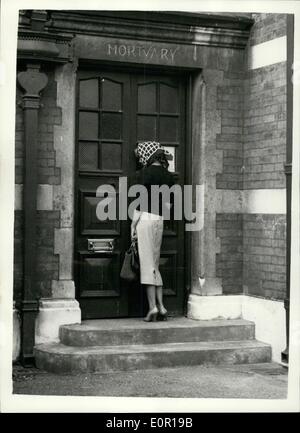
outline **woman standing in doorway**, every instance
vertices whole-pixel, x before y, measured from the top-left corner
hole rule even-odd
[[[167,202],[163,202],[163,197],[159,193],[159,203],[152,203],[151,196],[151,187],[155,185],[159,186],[166,185],[170,188],[174,183],[173,175],[168,170],[168,160],[170,157],[158,142],[149,142],[138,143],[135,153],[139,162],[143,167],[139,172],[137,178],[137,183],[145,186],[148,194],[147,201],[147,209],[140,208],[139,211],[135,211],[132,221],[131,228],[131,236],[133,240],[137,238],[140,267],[140,283],[145,286],[149,308],[148,313],[144,319],[147,322],[158,320],[167,320],[167,311],[163,303],[163,283],[159,268],[160,251],[163,233],[163,207],[170,208],[171,204]]]

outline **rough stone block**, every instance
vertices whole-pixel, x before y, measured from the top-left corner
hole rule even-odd
[[[71,298],[71,299],[75,298],[75,288],[74,281],[72,280],[52,280],[51,286],[52,296],[54,298]]]
[[[72,280],[73,255],[73,228],[60,228],[55,230],[54,253],[59,255],[59,275],[61,280]]]

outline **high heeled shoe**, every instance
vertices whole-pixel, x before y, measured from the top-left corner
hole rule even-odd
[[[152,322],[156,321],[158,312],[158,310],[156,307],[154,308],[150,311],[148,313],[144,319],[142,319],[146,322]]]
[[[164,311],[159,310],[158,312],[157,319],[159,321],[167,321],[167,317],[168,313],[166,309],[162,310]]]

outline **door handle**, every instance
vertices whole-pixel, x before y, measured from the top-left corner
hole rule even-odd
[[[88,251],[95,253],[113,253],[115,244],[115,239],[88,239]]]

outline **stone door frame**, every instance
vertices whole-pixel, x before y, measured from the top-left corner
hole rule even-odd
[[[36,343],[57,339],[60,324],[81,322],[81,314],[79,305],[75,298],[75,288],[73,278],[74,230],[74,197],[76,74],[79,62],[103,63],[112,65],[161,67],[171,70],[180,68],[190,72],[190,85],[188,91],[189,104],[188,109],[190,118],[189,131],[191,137],[189,158],[193,163],[193,169],[188,180],[200,186],[199,206],[201,230],[190,234],[187,240],[188,261],[191,265],[190,278],[187,289],[190,295],[222,294],[221,284],[215,274],[215,257],[219,247],[215,234],[215,219],[216,203],[212,198],[217,191],[212,176],[206,177],[205,159],[206,123],[205,114],[207,104],[216,103],[217,86],[222,82],[222,70],[226,69],[231,61],[235,62],[235,53],[244,49],[247,42],[251,20],[219,17],[213,18],[213,24],[203,16],[199,22],[175,23],[178,18],[172,17],[173,24],[151,22],[147,27],[149,34],[145,35],[144,23],[136,21],[135,27],[121,22],[117,18],[97,16],[99,26],[95,27],[89,14],[79,20],[73,18],[78,12],[53,11],[51,25],[56,32],[68,32],[76,35],[71,42],[72,60],[56,67],[55,76],[57,87],[57,105],[62,109],[62,123],[54,127],[54,146],[56,154],[56,166],[61,170],[61,184],[53,186],[53,210],[60,211],[60,227],[55,229],[54,254],[59,255],[59,278],[52,281],[52,299],[40,299],[39,312],[36,324]],[[220,163],[219,152],[214,148],[216,163],[213,169],[216,174]],[[217,118],[211,134],[219,133],[220,122]],[[212,247],[206,252],[202,245],[206,243]],[[222,29],[221,33],[215,26],[219,21]],[[126,49],[115,48],[116,45],[126,45]],[[207,215],[206,209],[213,209]],[[106,27],[101,27],[104,21]]]

